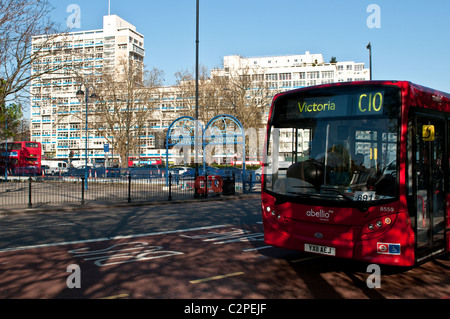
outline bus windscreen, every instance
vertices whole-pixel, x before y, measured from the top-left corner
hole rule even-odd
[[[314,89],[292,92],[276,99],[269,128],[267,151],[265,160],[264,181],[263,188],[273,194],[291,198],[306,196],[310,199],[331,200],[333,194],[338,200],[354,201],[367,203],[378,200],[395,198],[398,193],[396,179],[400,107],[401,103],[399,89],[386,86],[377,86],[346,89],[341,87]]]

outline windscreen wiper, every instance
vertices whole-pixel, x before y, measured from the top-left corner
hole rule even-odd
[[[356,207],[357,208],[362,212],[367,212],[370,205],[371,204],[359,201],[356,201],[351,198],[351,197],[345,194],[338,190],[339,189],[323,186],[321,186],[321,190],[327,191],[331,191],[336,193],[341,196],[345,199],[353,203],[355,203]]]
[[[351,202],[354,202],[354,200],[350,197],[346,195],[340,191],[338,189],[324,186],[321,186],[321,190],[325,191],[329,191],[334,192],[341,196],[345,199]]]

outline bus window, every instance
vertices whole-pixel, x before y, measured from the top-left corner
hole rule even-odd
[[[22,144],[20,143],[10,143],[12,144],[8,144],[8,150],[21,150],[22,148]]]
[[[25,147],[34,148],[38,148],[39,146],[39,144],[37,143],[31,142],[27,142],[26,144],[25,142]]]

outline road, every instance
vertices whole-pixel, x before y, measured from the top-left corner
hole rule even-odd
[[[259,199],[246,199],[99,209],[74,211],[8,215],[0,218],[0,299],[100,299],[249,299],[253,300],[280,299],[450,299],[450,261],[444,257],[412,268],[381,267],[380,288],[368,288],[370,274],[367,264],[281,249],[265,245],[262,230]]]

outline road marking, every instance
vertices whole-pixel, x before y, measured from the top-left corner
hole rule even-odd
[[[206,278],[194,280],[188,281],[192,284],[195,284],[205,282],[217,280],[223,279],[224,278],[237,276],[245,274],[242,272],[234,272],[236,273],[232,273],[224,275],[220,275]]]
[[[141,237],[162,235],[171,234],[201,230],[218,228],[227,227],[226,225],[218,225],[212,226],[199,227],[187,229],[168,231],[150,233],[131,235],[110,237],[106,238],[100,238],[83,240],[75,241],[64,242],[44,244],[26,246],[16,247],[12,248],[0,249],[0,253],[4,252],[8,252],[25,250],[39,248],[44,248],[75,244],[95,242],[115,240],[123,239],[127,239]]]
[[[148,246],[148,242],[132,242],[130,243],[123,243],[111,246],[105,249],[95,250],[91,251],[89,247],[80,248],[68,251],[76,257],[85,257],[84,261],[95,261],[94,264],[100,267],[134,262],[148,260],[163,258],[178,255],[185,254],[177,251],[164,251],[162,246]]]
[[[250,231],[241,229],[233,228],[229,231],[225,232],[210,232],[206,234],[196,235],[179,235],[186,238],[196,239],[200,239],[205,242],[211,242],[215,245],[225,244],[237,242],[248,242],[263,241],[264,237],[264,233],[253,233]]]

